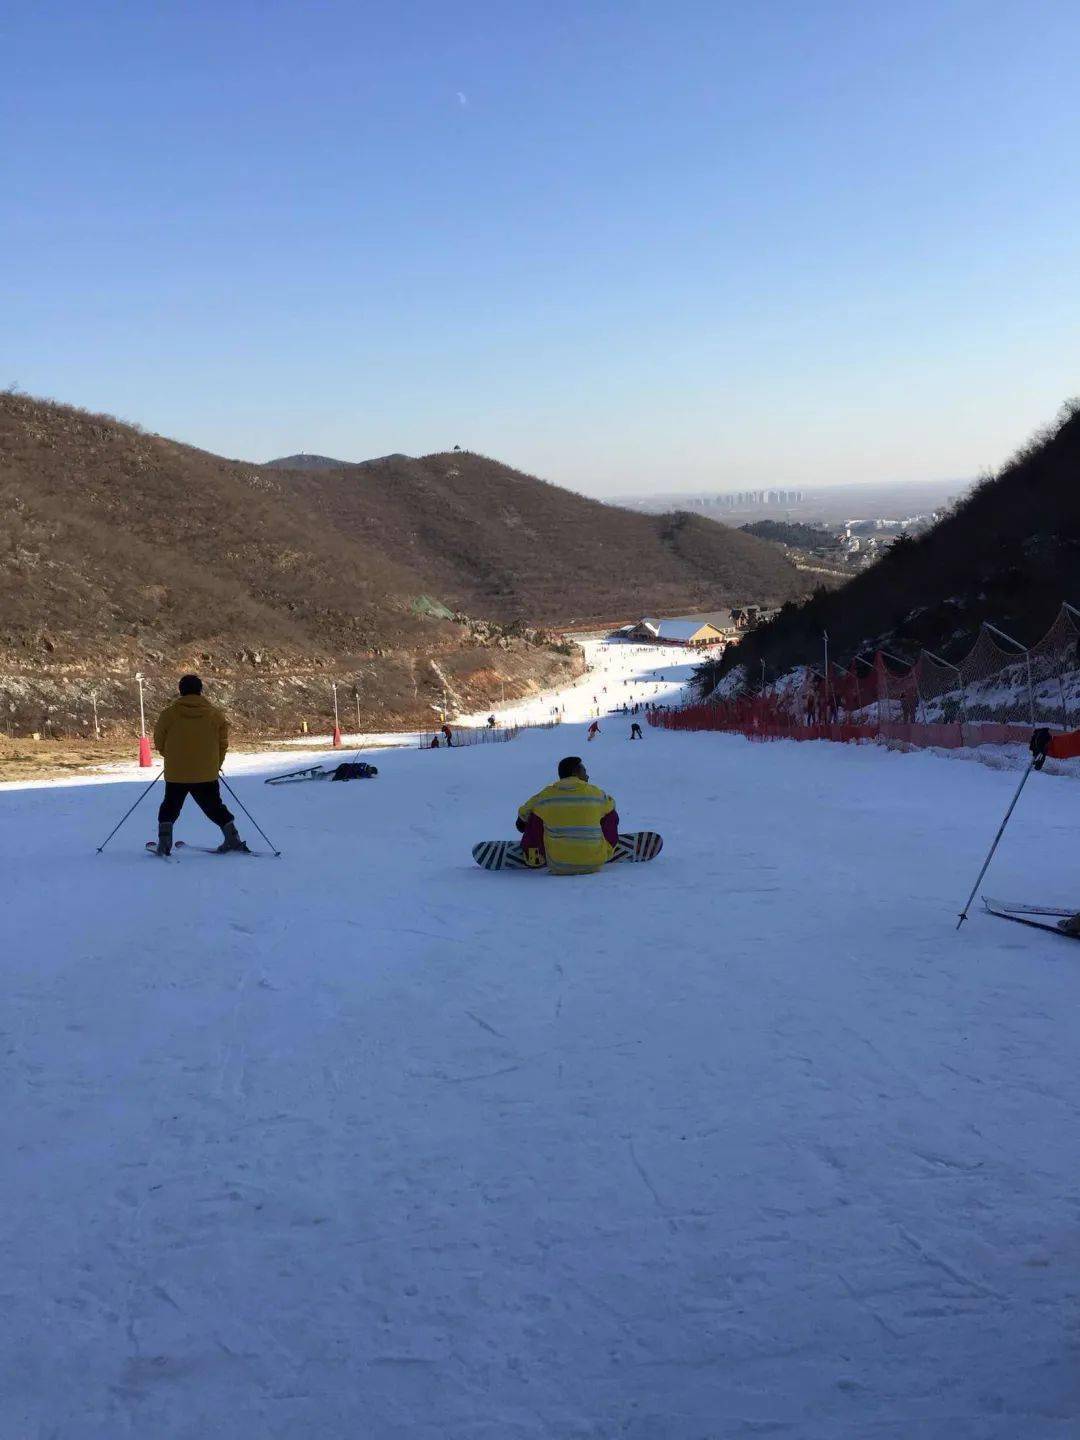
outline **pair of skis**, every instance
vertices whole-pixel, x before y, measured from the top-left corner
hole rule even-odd
[[[988,912],[998,917],[1036,928],[1048,931],[1069,939],[1080,939],[1080,935],[1074,935],[1060,928],[1059,921],[1070,918],[1077,913],[1076,908],[1043,907],[1024,904],[1004,902],[983,896],[983,902]]]
[[[262,857],[266,852],[252,850],[247,847],[237,850],[222,851],[218,847],[197,845],[181,840],[175,840],[173,844],[173,853],[181,850],[185,850],[214,855],[224,855],[229,854],[244,855],[252,857]],[[159,854],[156,841],[147,841],[145,847],[147,852],[157,858],[167,860],[172,857]]]
[[[347,780],[363,778],[373,778],[378,775],[378,768],[366,762],[359,762],[355,760],[348,762],[339,762],[329,769],[321,763],[283,774],[266,778],[264,784],[273,785],[323,780]]]

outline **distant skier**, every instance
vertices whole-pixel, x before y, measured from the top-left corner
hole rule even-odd
[[[580,757],[572,756],[559,761],[558,780],[531,797],[519,809],[516,823],[521,836],[521,846],[530,867],[546,865],[552,873],[565,875],[595,873],[609,860],[618,841],[618,816],[613,798],[589,782],[588,774]]]
[[[632,740],[636,739],[641,740],[643,736],[641,727],[639,723],[633,722],[631,726],[630,737],[628,737]]]
[[[487,725],[489,729],[497,728],[496,727],[497,722],[494,714],[489,714],[487,721]]]
[[[238,834],[233,816],[222,801],[218,777],[228,748],[229,723],[224,713],[212,705],[202,694],[203,684],[197,675],[187,674],[178,681],[179,697],[163,710],[154,728],[154,745],[164,759],[165,794],[158,815],[158,854],[168,856],[172,849],[174,824],[189,793],[209,820],[222,828],[224,838],[219,851],[247,851],[248,847]]]
[[[446,747],[452,747],[452,729],[448,723],[444,723],[441,730],[445,738]]]
[[[587,741],[591,742],[595,737],[601,733],[598,721],[594,719],[589,725],[587,733]]]

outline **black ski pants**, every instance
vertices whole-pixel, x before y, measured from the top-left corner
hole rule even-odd
[[[158,823],[173,823],[178,817],[189,793],[211,822],[222,828],[234,820],[234,816],[227,808],[222,800],[218,780],[193,783],[166,781],[164,798],[159,808]]]

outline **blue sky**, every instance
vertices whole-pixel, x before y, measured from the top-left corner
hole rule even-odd
[[[354,460],[393,451],[475,448],[589,493],[966,476],[999,463],[1080,384],[1080,4],[809,0],[502,3],[228,0],[0,3],[5,82],[0,94],[0,383],[102,410],[221,453],[259,460],[305,448]]]

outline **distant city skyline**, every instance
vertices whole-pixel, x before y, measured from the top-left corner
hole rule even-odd
[[[1080,387],[1080,88],[1075,85],[1080,9],[1072,0],[913,0],[902,8],[840,0],[626,6],[603,0],[573,7],[413,0],[399,6],[271,6],[260,0],[154,6],[41,0],[5,14],[3,273],[9,278],[0,333],[0,382],[118,416],[193,445],[254,462],[304,449],[356,460],[396,451],[419,455],[461,444],[589,495],[917,480],[996,469]]]

